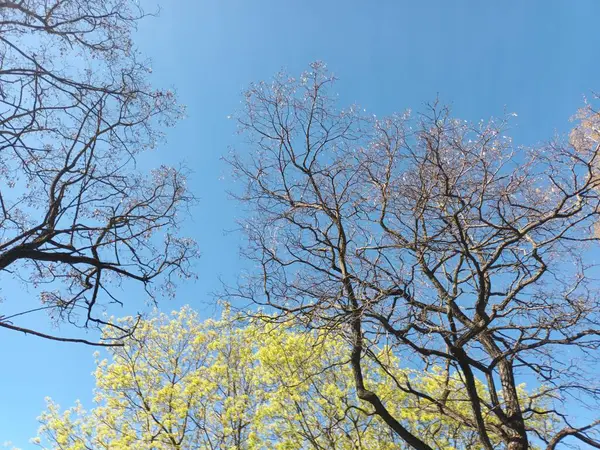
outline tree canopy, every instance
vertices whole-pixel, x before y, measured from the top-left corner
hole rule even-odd
[[[38,295],[39,302],[26,298],[6,298],[0,326],[53,339],[70,340],[64,336],[53,336],[32,328],[27,324],[28,314],[45,309],[54,321],[66,321],[82,326],[103,324],[101,316],[94,314],[95,306],[123,302],[114,288],[133,283],[143,286],[152,299],[157,289],[164,288],[161,294],[170,293],[178,277],[191,277],[189,262],[198,254],[194,242],[178,236],[177,227],[193,197],[187,190],[184,169],[161,166],[152,171],[142,172],[135,161],[143,151],[154,147],[162,138],[162,127],[173,125],[183,112],[172,91],[152,89],[148,80],[150,65],[133,46],[132,35],[138,22],[145,14],[134,0],[41,0],[13,1],[0,1],[0,273],[4,279],[11,276]]]
[[[68,450],[131,449],[147,450],[186,449],[387,449],[408,448],[373,411],[372,407],[356,397],[352,371],[348,361],[349,343],[340,342],[321,332],[299,332],[289,326],[259,321],[243,320],[226,312],[220,320],[201,321],[192,308],[186,307],[169,315],[162,314],[139,324],[133,338],[123,347],[110,348],[110,359],[97,361],[95,407],[86,412],[81,404],[63,411],[49,399],[48,410],[41,415],[40,437],[36,439],[42,448]],[[437,408],[398,389],[380,366],[368,364],[368,382],[376,386],[383,399],[394,407],[392,412],[412,431],[437,449],[480,449],[462,379],[438,367],[424,373],[407,369],[385,348],[380,348],[377,355],[395,374],[416,388],[433,396],[441,388],[447,391],[446,405],[456,418],[440,415]],[[544,431],[554,426],[551,417],[541,418],[531,415],[527,425]],[[518,391],[524,401],[543,402],[538,393],[529,393],[521,386]],[[492,439],[497,443],[501,440],[494,430],[498,423],[489,416]],[[482,394],[486,388],[479,384]]]
[[[110,360],[98,361],[96,406],[86,412],[81,404],[62,412],[51,400],[41,417],[40,446],[55,449],[185,449],[189,448],[356,449],[553,449],[573,441],[600,448],[600,418],[580,418],[582,409],[600,411],[600,386],[597,380],[600,314],[598,271],[588,254],[598,251],[600,207],[600,115],[590,103],[580,110],[571,133],[534,146],[516,146],[509,135],[510,116],[472,123],[454,117],[449,108],[435,101],[421,112],[375,117],[355,105],[342,108],[333,90],[335,79],[319,61],[297,79],[281,72],[272,82],[254,83],[246,92],[238,120],[245,144],[227,158],[242,189],[233,193],[246,209],[240,220],[249,242],[243,254],[251,262],[236,286],[226,286],[223,297],[243,314],[227,312],[220,320],[202,322],[189,307],[170,315],[107,321],[103,315],[110,304],[122,304],[136,285],[145,301],[173,295],[177,279],[193,277],[192,263],[199,253],[195,242],[180,235],[179,225],[195,196],[186,187],[186,168],[161,165],[146,172],[142,154],[162,141],[165,127],[173,126],[184,112],[173,91],[154,88],[150,82],[151,65],[137,50],[131,38],[145,13],[135,0],[0,0],[0,276],[17,281],[36,297],[4,298],[0,327],[52,339],[109,347]],[[48,313],[52,322],[104,329],[101,342],[48,332],[27,320],[39,311]]]
[[[282,72],[271,82],[254,83],[245,94],[245,107],[239,114],[240,126],[249,143],[228,159],[244,188],[234,193],[249,212],[241,221],[249,240],[245,254],[257,268],[242,276],[239,286],[227,288],[228,298],[276,311],[281,322],[290,321],[309,330],[321,330],[351,343],[347,352],[358,397],[371,404],[377,414],[397,436],[416,449],[431,449],[431,443],[402,422],[402,411],[370,377],[373,365],[383,368],[391,387],[436,410],[441,417],[456,417],[446,404],[453,377],[448,377],[447,387],[429,393],[397,375],[387,361],[378,357],[376,349],[385,344],[404,367],[418,367],[427,373],[440,366],[462,379],[481,448],[494,449],[495,433],[508,450],[524,450],[540,439],[550,450],[569,436],[600,448],[595,421],[581,423],[578,408],[597,410],[600,391],[597,381],[600,311],[598,287],[587,252],[598,249],[598,236],[593,230],[600,214],[598,116],[591,106],[585,108],[569,139],[560,137],[535,147],[514,146],[507,130],[510,117],[473,124],[453,117],[449,109],[436,102],[420,113],[373,117],[354,105],[342,109],[332,88],[335,79],[320,62],[296,79]],[[539,384],[554,401],[540,409],[520,397],[519,387],[524,380]],[[553,437],[526,425],[530,417],[556,416],[562,424]]]

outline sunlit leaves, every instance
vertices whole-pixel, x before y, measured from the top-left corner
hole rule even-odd
[[[110,358],[97,361],[95,407],[86,412],[80,404],[63,411],[49,399],[47,411],[41,415],[40,444],[42,448],[68,450],[91,449],[130,449],[149,450],[178,449],[293,449],[312,448],[335,449],[396,449],[405,447],[371,412],[369,405],[360,403],[355,395],[352,375],[348,362],[348,344],[320,333],[301,333],[287,326],[243,321],[226,312],[221,320],[202,321],[189,307],[169,314],[161,314],[138,325],[136,335],[123,348],[110,348]],[[433,368],[424,373],[400,368],[400,362],[388,348],[382,348],[375,357],[393,369],[393,376],[426,393],[448,391],[446,405],[460,421],[440,416],[436,408],[424,401],[418,401],[397,387],[376,363],[367,360],[368,384],[376,388],[382,397],[409,428],[423,436],[437,449],[477,448],[472,427],[463,425],[471,420],[462,381],[456,374],[449,374],[440,368]],[[485,388],[480,385],[481,394],[485,397]],[[108,337],[115,330],[107,329]]]

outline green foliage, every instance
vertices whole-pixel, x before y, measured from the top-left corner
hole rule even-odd
[[[97,361],[95,407],[86,412],[80,404],[63,411],[49,399],[47,410],[39,417],[42,424],[36,441],[42,448],[63,450],[106,449],[160,450],[173,449],[264,449],[291,450],[308,448],[325,449],[368,449],[381,450],[406,448],[377,416],[372,415],[368,405],[359,403],[354,392],[354,382],[348,361],[349,347],[343,340],[319,333],[300,333],[284,325],[242,321],[226,312],[220,320],[201,321],[189,307],[169,315],[162,314],[139,325],[135,338],[128,341],[125,346],[112,348],[112,359]],[[467,400],[461,380],[440,368],[419,372],[400,368],[400,361],[385,347],[364,366],[368,384],[376,387],[382,398],[412,431],[420,435],[437,449],[479,449]],[[393,379],[427,392],[447,391],[445,408],[451,413],[443,415],[425,398],[418,399],[391,383]],[[387,368],[396,367],[394,373],[384,374],[378,360]],[[536,424],[540,429],[548,424]]]

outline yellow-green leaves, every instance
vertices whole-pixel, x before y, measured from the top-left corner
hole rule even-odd
[[[95,407],[86,412],[80,404],[63,412],[49,399],[47,410],[41,415],[40,444],[41,448],[67,450],[102,449],[166,450],[183,449],[294,450],[306,448],[352,450],[357,449],[390,450],[404,447],[382,422],[355,395],[352,373],[348,364],[349,346],[344,340],[311,332],[299,332],[284,325],[242,321],[226,312],[219,321],[201,321],[192,309],[185,308],[170,315],[161,314],[140,324],[134,339],[130,339],[124,347],[111,349],[111,359],[97,362]],[[400,361],[388,348],[382,348],[376,358],[388,368],[386,373],[374,360],[365,360],[366,382],[376,390],[387,405],[412,431],[428,438],[433,447],[446,449],[472,447],[474,430],[467,424],[472,420],[461,380],[437,367],[422,373],[401,368]],[[457,420],[438,414],[437,406],[409,394],[395,383],[392,377],[425,393],[448,389],[446,407]]]

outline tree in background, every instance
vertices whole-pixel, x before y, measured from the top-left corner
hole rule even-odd
[[[598,116],[592,109],[583,110],[583,123],[575,128],[569,141],[558,139],[534,148],[515,147],[505,133],[506,119],[472,124],[451,117],[449,110],[436,103],[415,118],[408,113],[381,118],[366,115],[356,105],[340,111],[329,89],[334,79],[319,62],[297,80],[282,74],[271,83],[258,83],[247,90],[245,108],[239,120],[251,147],[229,158],[236,174],[246,188],[235,195],[250,209],[242,225],[250,238],[246,254],[260,269],[247,275],[228,295],[278,312],[278,320],[304,326],[344,341],[356,393],[395,434],[414,449],[432,449],[432,441],[407,425],[401,407],[389,397],[388,389],[394,389],[438,415],[476,429],[480,448],[529,449],[533,442],[542,442],[551,450],[569,438],[600,448],[595,421],[583,422],[582,411],[597,411],[600,392],[596,373],[598,365],[600,298],[591,260],[585,254],[598,248],[594,228],[599,215],[598,141],[590,131]],[[375,350],[384,346],[404,368],[419,370],[430,376],[442,366],[446,379],[438,389],[426,390],[409,380]],[[458,416],[448,402],[457,379],[463,384],[470,414]],[[533,405],[536,396],[523,398],[519,387],[523,381],[543,386],[538,394],[554,399],[542,407]],[[553,433],[527,424],[550,415],[562,425]],[[387,381],[380,384],[371,380],[375,366]]]
[[[114,289],[129,281],[138,282],[153,297],[152,285],[170,292],[177,277],[190,277],[189,261],[197,255],[195,244],[176,235],[179,216],[193,199],[187,191],[183,170],[162,166],[146,174],[136,168],[136,157],[146,149],[153,148],[161,138],[160,126],[171,126],[183,112],[171,91],[154,90],[148,85],[149,63],[141,59],[132,42],[132,32],[144,15],[137,2],[130,0],[1,0],[0,5],[0,269],[3,279],[12,275],[29,288],[39,290],[42,306],[35,308],[24,299],[8,298],[11,313],[0,316],[0,326],[59,340],[79,340],[44,334],[13,322],[15,318],[33,310],[47,309],[53,319],[85,326],[102,324],[103,320],[93,313],[96,305],[122,301]]]
[[[78,405],[63,412],[51,400],[41,418],[40,437],[34,440],[43,448],[67,450],[126,449],[152,450],[175,449],[387,449],[408,448],[367,405],[356,398],[352,371],[347,362],[350,347],[321,332],[299,333],[289,326],[258,321],[245,322],[227,313],[218,321],[201,321],[192,309],[184,308],[169,315],[162,314],[139,324],[133,338],[123,347],[111,347],[111,361],[99,361],[96,373],[96,406],[88,412]],[[478,449],[477,437],[462,381],[439,367],[425,374],[403,369],[387,348],[377,350],[377,356],[393,368],[395,376],[411,382],[415,389],[434,395],[441,389],[447,390],[447,407],[457,418],[440,415],[436,408],[396,388],[392,381],[376,363],[368,363],[368,382],[374,385],[409,429],[439,449]],[[527,424],[542,430],[552,426],[552,417],[543,417]],[[494,432],[498,424],[489,422],[493,442],[501,442],[501,437]],[[524,399],[533,398],[521,388],[520,393]]]

